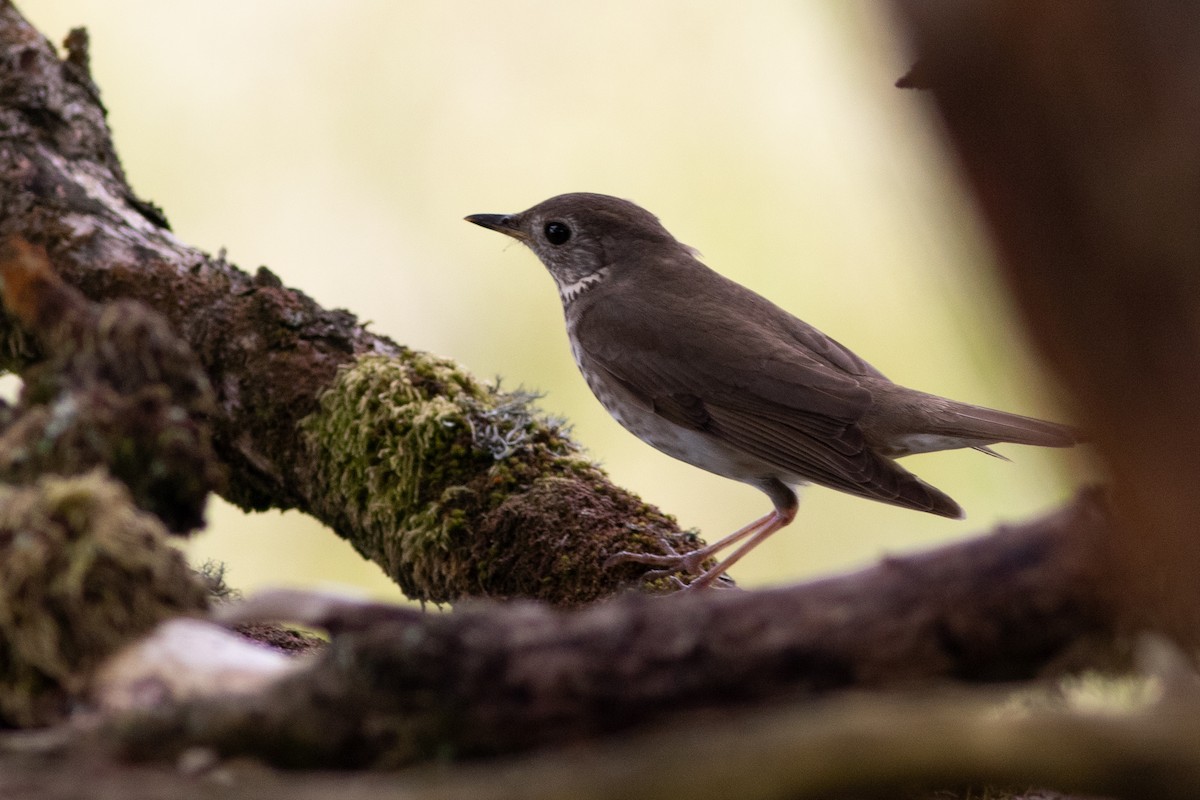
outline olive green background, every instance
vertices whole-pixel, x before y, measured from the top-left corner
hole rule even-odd
[[[592,399],[569,355],[554,285],[531,253],[460,219],[467,213],[516,211],[561,191],[597,191],[626,197],[654,211],[679,239],[697,248],[711,266],[759,291],[848,345],[900,383],[964,400],[1042,416],[1062,417],[991,272],[986,238],[941,146],[928,96],[892,88],[910,63],[886,6],[863,0],[723,2],[616,0],[602,3],[328,0],[25,0],[18,5],[54,41],[78,24],[91,30],[93,67],[132,186],[163,207],[180,238],[252,270],[262,263],[326,306],[346,307],[399,342],[457,359],[476,374],[544,392],[543,408],[572,420],[577,438],[624,484],[714,539],[769,510],[759,492],[673,461],[626,434]],[[914,457],[906,465],[962,502],[970,518],[958,523],[813,488],[803,494],[798,521],[739,564],[734,574],[745,585],[763,585],[854,567],[879,557],[970,535],[1000,520],[1026,517],[1062,501],[1083,469],[1082,456],[1007,446],[1012,465],[971,451]],[[400,596],[380,572],[313,521],[297,514],[247,515],[214,501],[211,528],[187,546],[194,559],[225,559],[234,586],[352,584],[379,598]]]

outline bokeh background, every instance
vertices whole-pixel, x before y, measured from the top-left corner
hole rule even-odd
[[[755,3],[619,0],[596,3],[338,0],[23,0],[18,7],[56,43],[78,24],[92,32],[92,67],[134,190],[161,205],[181,239],[252,270],[262,264],[324,305],[348,308],[401,343],[457,359],[478,375],[544,392],[543,408],[572,421],[577,439],[623,484],[714,540],[770,508],[759,492],[672,461],[626,434],[593,400],[570,358],[554,285],[532,253],[461,220],[467,213],[516,211],[562,191],[597,191],[626,197],[650,209],[710,264],[833,335],[902,383],[955,398],[1043,416],[1062,417],[1052,385],[1040,374],[991,270],[988,244],[940,143],[929,98],[891,85],[910,65],[898,31],[881,3],[858,0],[759,0]],[[914,457],[906,465],[959,500],[969,519],[958,523],[813,488],[803,495],[798,521],[740,564],[734,574],[743,585],[763,585],[854,568],[880,557],[971,535],[1000,520],[1022,519],[1062,501],[1083,469],[1082,455],[1008,446],[1012,464],[968,451]],[[187,545],[192,558],[226,561],[232,585],[356,586],[378,598],[400,597],[380,571],[311,519],[297,513],[250,515],[214,500],[210,528]]]

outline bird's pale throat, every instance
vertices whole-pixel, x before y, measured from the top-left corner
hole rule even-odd
[[[605,279],[609,273],[609,269],[604,267],[569,283],[563,283],[556,281],[561,299],[566,306],[586,291]]]

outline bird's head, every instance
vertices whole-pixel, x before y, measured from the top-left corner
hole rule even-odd
[[[588,193],[572,193],[555,196],[519,213],[511,214],[476,214],[465,217],[467,221],[511,236],[529,246],[541,260],[557,283],[564,302],[569,302],[580,293],[620,270],[645,267],[660,257],[670,257],[681,251],[691,254],[690,249],[676,241],[654,215],[631,202],[607,195]]]

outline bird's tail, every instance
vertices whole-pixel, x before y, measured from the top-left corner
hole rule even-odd
[[[1080,443],[1083,439],[1079,432],[1070,426],[969,404],[948,401],[930,423],[927,433],[963,440],[965,444],[983,449],[989,444],[1000,442],[1053,447],[1065,447]]]

